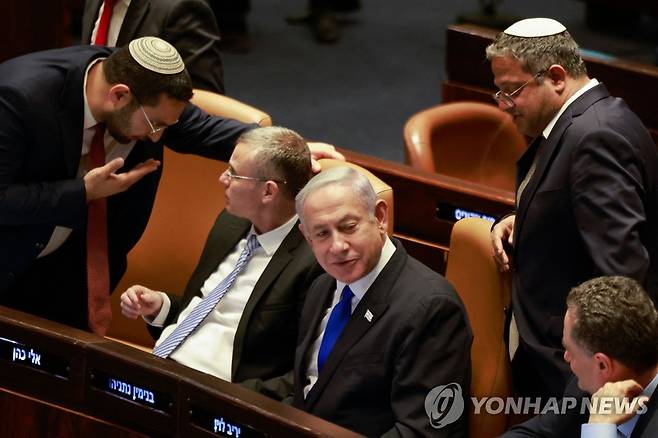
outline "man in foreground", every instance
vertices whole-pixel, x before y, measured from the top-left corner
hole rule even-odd
[[[472,336],[463,304],[449,283],[442,277],[408,255],[399,241],[387,237],[387,204],[378,199],[367,178],[350,167],[337,167],[320,173],[297,195],[296,204],[302,231],[320,264],[327,273],[319,277],[309,289],[302,313],[299,345],[296,352],[294,377],[295,389],[294,406],[367,436],[466,436],[466,416],[450,424],[432,424],[433,417],[426,412],[426,398],[433,389],[443,386],[458,387],[456,398],[461,402],[467,399],[470,381],[470,351]]]

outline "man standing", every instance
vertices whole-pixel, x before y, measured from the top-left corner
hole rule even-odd
[[[296,344],[299,315],[306,290],[310,284],[322,271],[298,228],[294,205],[295,196],[311,176],[311,161],[306,142],[295,132],[279,127],[255,128],[242,135],[220,180],[225,187],[226,206],[211,231],[200,260],[182,297],[157,292],[140,285],[131,286],[121,297],[122,313],[132,319],[141,315],[147,320],[151,333],[158,339],[154,353],[228,381],[242,382],[250,378],[249,387],[276,397],[284,397],[291,388],[268,388],[268,381],[292,370]],[[224,280],[230,276],[251,239],[258,242],[245,265],[236,273],[232,283],[214,305],[208,305],[207,314],[181,339],[176,336],[194,317],[195,308],[204,306],[218,294]]]
[[[387,237],[387,206],[384,200],[378,200],[367,178],[350,167],[338,167],[322,172],[313,178],[297,196],[296,203],[302,230],[318,261],[327,273],[316,280],[307,293],[300,326],[300,339],[295,358],[295,406],[342,426],[368,436],[466,436],[465,416],[449,424],[432,424],[434,417],[426,409],[426,404],[437,402],[430,394],[433,389],[441,387],[459,388],[452,401],[458,404],[467,398],[470,381],[470,351],[472,336],[463,303],[446,280],[408,255],[398,240],[392,241]]]
[[[86,0],[83,16],[82,29],[82,44],[94,44],[112,47],[120,47],[139,37],[150,36],[160,37],[174,46],[182,57],[189,73],[194,87],[224,94],[224,82],[219,31],[212,11],[205,0]]]
[[[658,435],[658,403],[654,395],[658,380],[658,314],[651,299],[636,281],[623,277],[599,277],[586,282],[573,289],[567,299],[568,308],[564,318],[564,358],[576,377],[570,381],[562,403],[571,402],[572,408],[565,412],[540,415],[514,428],[505,434],[504,438],[525,437],[639,438],[650,438]],[[589,394],[593,394],[590,404],[586,404]]]
[[[498,221],[492,229],[491,238],[495,258],[500,268],[513,271],[512,320],[510,342],[515,387],[524,396],[556,396],[562,394],[569,371],[562,359],[561,334],[566,295],[571,288],[585,280],[600,275],[624,275],[640,281],[654,297],[658,290],[658,197],[657,192],[658,162],[655,145],[639,119],[621,99],[611,97],[603,84],[588,77],[576,43],[560,22],[545,18],[535,18],[517,22],[501,33],[487,49],[496,85],[501,89],[494,96],[500,108],[510,113],[522,133],[535,139],[518,163],[516,211]]]

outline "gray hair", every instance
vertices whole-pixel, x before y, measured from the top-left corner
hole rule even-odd
[[[292,200],[301,189],[309,180],[311,176],[311,158],[307,143],[300,135],[289,129],[277,126],[256,128],[241,135],[237,142],[247,144],[257,150],[254,159],[255,168],[253,170],[260,178],[285,181],[281,186],[284,192]]]
[[[581,57],[579,46],[567,31],[558,34],[542,37],[523,37],[513,36],[502,32],[498,34],[494,40],[486,49],[486,57],[490,62],[493,58],[510,56],[518,60],[525,70],[533,74],[546,70],[552,65],[557,64],[562,66],[570,76],[576,78],[587,74],[586,67]]]
[[[306,225],[303,213],[304,205],[308,196],[314,192],[324,187],[331,185],[341,185],[351,188],[358,200],[364,207],[370,216],[374,217],[377,196],[370,182],[367,177],[353,168],[348,166],[339,166],[325,170],[314,176],[302,190],[297,195],[295,199],[296,210],[302,224]]]

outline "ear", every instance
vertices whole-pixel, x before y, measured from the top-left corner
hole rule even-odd
[[[111,104],[113,109],[119,109],[123,107],[131,102],[133,97],[132,93],[130,89],[127,85],[123,84],[116,84],[111,86],[108,92],[108,99]]]
[[[567,73],[565,69],[561,65],[557,64],[552,64],[548,69],[545,75],[546,79],[548,79],[553,87],[559,92],[563,91],[566,85],[566,81]]]
[[[262,203],[270,203],[276,198],[280,191],[280,189],[277,183],[273,181],[267,181],[263,184],[262,195]]]
[[[618,379],[613,379],[617,368],[614,359],[603,353],[595,353],[593,357],[595,361],[596,365],[596,371],[595,371],[604,382],[609,381],[614,381]]]
[[[377,222],[379,228],[386,234],[388,227],[388,206],[386,202],[382,199],[378,199],[375,206],[375,218]]]

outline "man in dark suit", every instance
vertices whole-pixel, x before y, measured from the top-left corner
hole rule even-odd
[[[233,268],[250,235],[255,235],[261,244],[226,294],[203,321],[168,357],[181,363],[229,381],[240,382],[250,379],[248,387],[263,391],[268,385],[267,380],[283,375],[292,370],[296,343],[298,322],[305,291],[321,270],[298,228],[294,205],[294,196],[308,181],[311,171],[310,155],[304,140],[291,130],[276,127],[254,129],[241,136],[229,162],[229,169],[221,175],[220,181],[226,188],[226,208],[219,216],[210,233],[199,263],[190,280],[182,297],[157,292],[136,284],[121,295],[122,314],[133,319],[142,315],[147,321],[151,332],[157,340],[156,349]],[[270,392],[270,396],[284,396],[289,392],[285,390],[279,394]]]
[[[469,392],[471,331],[463,304],[449,283],[441,276],[407,255],[399,241],[387,238],[387,206],[384,200],[378,200],[367,178],[348,166],[321,171],[297,196],[296,203],[302,230],[318,261],[327,273],[319,277],[308,290],[300,325],[300,339],[295,358],[294,382],[295,386],[294,406],[367,436],[466,436],[466,416],[458,416]]]
[[[658,161],[655,144],[639,119],[621,99],[611,97],[603,84],[588,77],[576,43],[562,25],[555,20],[540,18],[519,21],[497,36],[487,50],[496,84],[501,90],[495,96],[500,108],[510,113],[522,133],[535,139],[518,163],[517,207],[515,212],[500,219],[492,229],[491,238],[495,258],[501,270],[513,270],[512,312],[510,346],[515,387],[522,395],[555,396],[562,394],[570,371],[562,359],[561,335],[566,295],[572,287],[590,278],[601,275],[624,275],[635,279],[646,286],[652,297],[658,292]]]
[[[523,437],[550,437],[615,438],[622,436],[629,438],[647,438],[658,436],[658,416],[655,392],[658,381],[658,314],[651,299],[636,281],[623,277],[600,277],[588,281],[572,289],[567,299],[568,308],[564,318],[564,330],[563,341],[565,348],[564,358],[575,375],[568,385],[562,402],[563,406],[572,406],[568,411],[540,415],[514,428],[505,434],[504,438]],[[627,398],[628,408],[621,404],[622,398]],[[589,405],[589,394],[593,394]]]
[[[98,30],[104,9],[110,4],[111,10],[107,40],[102,45],[122,47],[134,39],[145,36],[157,36],[171,43],[182,56],[195,88],[203,89],[223,94],[224,90],[223,68],[220,52],[220,39],[218,27],[212,11],[205,0],[110,0],[86,0],[83,16],[82,29],[82,44],[97,43]]]
[[[160,175],[164,144],[176,151],[227,161],[239,136],[255,126],[210,116],[188,102],[192,94],[191,83],[181,58],[172,46],[158,38],[144,37],[118,50],[96,46],[84,46],[34,53],[0,64],[0,243],[0,304],[103,335],[111,319],[109,295],[125,271],[127,254],[143,233],[152,208]],[[93,211],[96,215],[90,222],[89,217]]]

